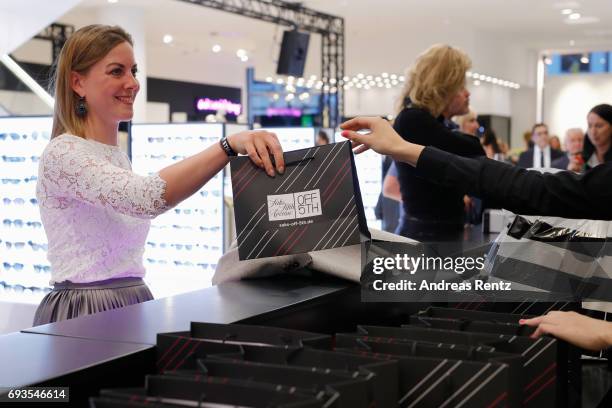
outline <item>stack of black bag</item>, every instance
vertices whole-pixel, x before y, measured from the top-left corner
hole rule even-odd
[[[568,406],[575,397],[570,395],[580,385],[573,384],[568,368],[572,364],[568,346],[550,337],[530,339],[531,329],[517,324],[520,315],[431,307],[411,317],[410,324],[397,327],[357,326],[354,333],[340,333],[333,336],[271,327],[229,324],[192,323],[190,332],[160,333],[157,338],[157,374],[147,376],[144,388],[102,390],[99,396],[91,399],[91,406],[97,408],[140,407],[301,407],[357,408],[416,407],[533,407]]]

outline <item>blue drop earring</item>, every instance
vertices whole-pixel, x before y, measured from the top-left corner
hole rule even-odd
[[[85,117],[87,113],[87,108],[85,100],[85,97],[79,97],[79,100],[76,107],[76,112],[77,116],[81,117]]]

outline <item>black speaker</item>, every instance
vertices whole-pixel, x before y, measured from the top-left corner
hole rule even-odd
[[[296,30],[284,31],[283,36],[280,54],[277,66],[277,74],[284,75],[290,75],[300,77],[303,75],[306,59],[310,35],[307,33],[303,33]]]

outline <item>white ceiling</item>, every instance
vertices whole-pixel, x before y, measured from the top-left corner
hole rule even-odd
[[[401,72],[419,52],[435,42],[446,42],[465,48],[473,58],[475,67],[524,83],[528,80],[526,74],[520,73],[512,77],[517,69],[504,67],[522,59],[515,56],[546,49],[574,49],[578,51],[589,49],[612,49],[612,0],[557,1],[553,0],[320,0],[304,0],[304,6],[345,17],[347,73],[392,71]],[[115,4],[109,4],[107,0],[84,0],[60,20],[80,26],[97,20],[91,16],[98,10],[115,7],[137,9],[144,13],[148,54],[153,50],[163,51],[162,36],[169,33],[175,37],[173,55],[192,59],[198,56],[210,55],[210,45],[219,42],[226,50],[245,49],[253,56],[251,61],[263,75],[272,74],[282,29],[271,24],[175,0],[120,0]],[[305,72],[318,74],[319,47],[317,41],[311,40],[310,57]],[[567,24],[560,10],[568,7],[582,14],[583,18],[576,21],[593,21],[588,24]],[[505,53],[506,62],[500,64],[497,53]]]
[[[307,7],[339,16],[345,17],[347,39],[357,32],[375,37],[382,27],[386,31],[393,30],[399,34],[408,27],[423,27],[423,35],[445,26],[457,26],[484,32],[492,32],[519,37],[528,44],[539,47],[566,47],[572,39],[578,46],[612,41],[612,2],[608,0],[561,1],[555,0],[362,0],[307,0],[300,2]],[[84,0],[74,11],[78,13],[93,7],[114,7],[131,6],[145,9],[148,24],[147,29],[153,39],[165,31],[207,33],[215,30],[229,37],[245,37],[257,29],[257,21],[174,0],[120,0],[114,5],[105,0]],[[582,19],[571,21],[560,14],[563,8],[570,8],[582,14]]]

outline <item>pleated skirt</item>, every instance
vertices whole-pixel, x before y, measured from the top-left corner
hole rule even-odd
[[[63,282],[55,284],[53,290],[44,297],[37,309],[34,318],[33,325],[35,326],[69,319],[142,302],[153,299],[152,293],[141,278],[119,278],[89,283],[81,283]]]

